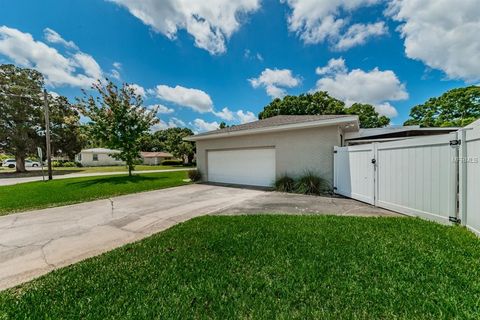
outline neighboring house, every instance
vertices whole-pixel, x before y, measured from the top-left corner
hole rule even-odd
[[[333,182],[333,152],[334,146],[339,146],[377,141],[384,141],[409,138],[414,136],[442,134],[457,130],[457,128],[421,128],[416,126],[402,127],[392,127],[373,129],[360,129],[358,116],[350,115],[294,115],[292,116],[278,116],[240,125],[203,133],[185,138],[186,141],[196,141],[197,159],[197,166],[203,175],[205,181],[220,183],[259,186],[271,186],[274,181],[283,175],[297,176],[309,170]]]
[[[141,152],[141,156],[143,160],[143,164],[148,165],[159,165],[165,160],[171,160],[175,158],[172,154],[165,152]]]
[[[344,115],[307,115],[303,116],[279,116],[208,132],[185,138],[186,141],[196,141],[197,159],[197,166],[206,181],[244,185],[263,186],[271,186],[275,179],[285,174],[295,176],[310,170],[333,182],[333,148],[342,144],[343,136],[348,132],[354,132],[359,130],[359,123],[358,116]]]
[[[117,150],[108,149],[104,148],[94,148],[92,149],[85,149],[75,156],[75,161],[80,163],[84,166],[108,166],[121,165],[125,165],[125,161],[118,160],[110,155],[121,152]]]
[[[344,145],[355,145],[376,142],[383,142],[407,139],[422,136],[444,134],[457,131],[461,128],[455,127],[437,127],[423,128],[417,125],[411,126],[393,126],[381,128],[361,129],[354,132],[349,132],[345,134],[345,140]]]

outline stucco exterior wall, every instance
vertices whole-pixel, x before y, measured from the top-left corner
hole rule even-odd
[[[205,180],[207,180],[208,174],[207,154],[209,150],[236,149],[242,148],[275,147],[276,151],[276,177],[286,174],[294,177],[300,175],[307,170],[313,171],[333,183],[333,146],[341,146],[341,129],[337,126],[330,126],[326,127],[294,130],[272,133],[268,133],[213,139],[196,141],[197,153],[197,167],[203,175]]]
[[[81,160],[78,159],[78,154],[76,160],[82,164],[84,166],[106,166],[125,165],[124,161],[118,160],[114,158],[105,153],[98,153],[98,161],[93,161],[93,154],[95,153],[87,152],[82,152],[81,155]]]

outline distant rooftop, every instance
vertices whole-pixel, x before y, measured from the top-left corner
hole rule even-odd
[[[148,158],[165,157],[172,157],[174,156],[170,153],[164,152],[141,152],[141,156],[144,158]]]
[[[80,151],[83,153],[118,153],[121,151],[117,150],[110,149],[104,148],[92,148],[90,149],[84,149]]]
[[[388,138],[397,137],[401,137],[416,136],[438,134],[448,133],[454,131],[456,131],[461,128],[455,127],[421,127],[417,125],[410,126],[391,126],[379,128],[369,128],[361,129],[356,132],[350,132],[345,135],[345,140],[355,140],[360,139],[390,137]]]

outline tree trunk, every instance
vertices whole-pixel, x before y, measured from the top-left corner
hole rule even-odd
[[[132,169],[133,169],[131,165],[128,165],[129,176],[131,177],[132,175]]]
[[[16,155],[15,157],[16,163],[16,171],[17,173],[21,173],[26,172],[25,163],[25,156]]]

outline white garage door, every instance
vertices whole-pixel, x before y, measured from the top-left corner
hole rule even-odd
[[[236,184],[258,186],[271,186],[275,179],[275,148],[260,148],[258,149],[246,149],[236,150],[214,151],[208,151],[207,156],[208,160],[208,178],[209,182]]]

